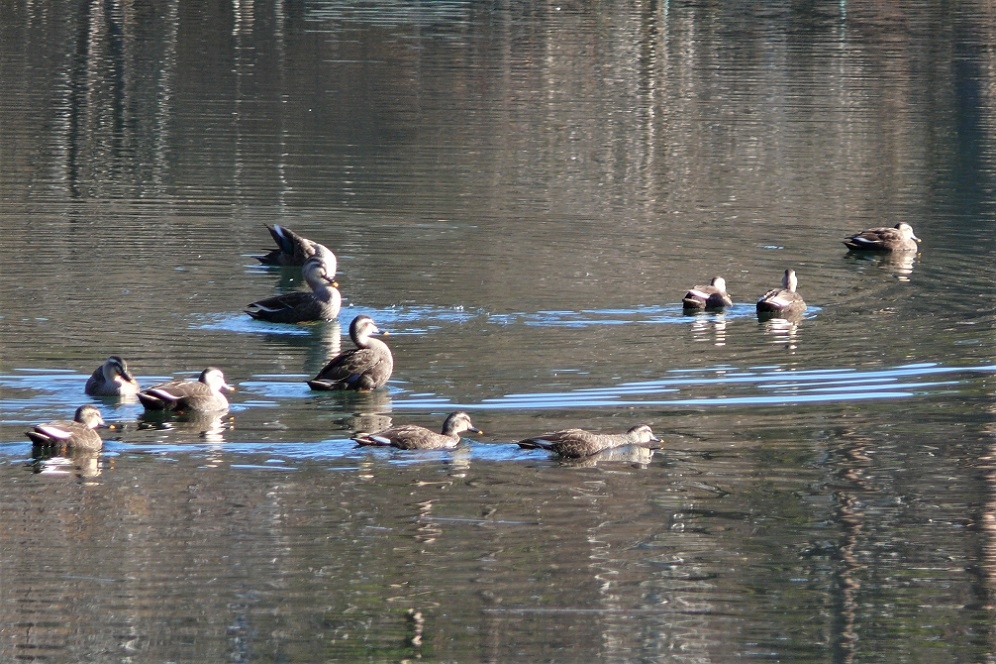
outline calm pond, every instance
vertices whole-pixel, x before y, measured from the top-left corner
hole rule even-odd
[[[0,662],[330,662],[422,660],[456,662],[790,662],[996,662],[996,13],[989,3],[766,2],[530,3],[426,2],[38,3],[9,0],[0,8]],[[337,322],[293,325],[254,322],[242,311],[247,302],[304,287],[300,269],[262,267],[255,258],[273,247],[265,224],[284,225],[335,250],[344,305]],[[86,377],[110,354],[123,356],[144,387],[218,365],[237,390],[225,417],[164,422],[147,419],[138,403],[84,396]],[[386,388],[364,394],[312,393],[305,384],[348,339],[349,320],[373,316],[394,352],[395,371]],[[572,426],[617,433],[644,421],[662,438],[662,446],[567,462],[510,444],[529,435]],[[99,455],[33,460],[26,428],[67,417],[82,403],[97,403],[109,424]],[[482,430],[448,453],[356,448],[352,433],[408,422],[438,428],[446,414],[462,408]],[[908,221],[923,241],[915,256],[854,256],[840,242],[848,233]],[[809,309],[799,321],[758,321],[754,302],[793,267]],[[682,314],[684,292],[722,274],[736,304],[722,313]]]

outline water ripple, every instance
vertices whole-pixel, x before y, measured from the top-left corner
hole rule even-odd
[[[937,392],[939,387],[949,388],[967,385],[970,381],[954,374],[976,375],[996,372],[996,365],[973,367],[949,367],[932,364],[913,364],[886,369],[863,371],[844,369],[804,370],[765,369],[754,371],[728,373],[727,368],[713,369],[711,377],[690,377],[707,371],[675,372],[685,374],[673,378],[621,383],[611,386],[579,389],[563,392],[515,393],[485,400],[480,404],[465,406],[480,409],[516,409],[642,406],[694,406],[769,405],[797,403],[854,401],[873,399],[906,398]],[[949,380],[926,380],[929,376],[951,375]],[[663,395],[678,395],[673,398],[659,398]],[[396,402],[394,407],[406,407]],[[708,394],[690,394],[694,391]]]

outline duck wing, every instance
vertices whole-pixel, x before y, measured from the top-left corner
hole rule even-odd
[[[142,391],[138,395],[140,402],[148,409],[156,410],[171,409],[182,409],[190,398],[211,397],[213,393],[209,386],[198,381],[172,381],[154,386]]]
[[[266,226],[277,247],[263,256],[257,256],[257,260],[266,265],[278,265],[285,266],[302,265],[313,252],[312,242],[285,227],[275,224]]]
[[[869,229],[845,238],[844,243],[848,248],[855,249],[886,249],[886,242],[901,240],[901,235],[896,229],[884,227],[880,228]]]
[[[390,374],[392,359],[371,348],[357,348],[342,353],[328,363],[309,384],[314,390],[357,389],[374,389],[382,384],[380,377],[386,371]]]
[[[300,322],[306,320],[315,320],[307,317],[312,313],[320,311],[321,305],[311,292],[297,291],[267,298],[249,304],[244,312],[255,319],[273,322]]]

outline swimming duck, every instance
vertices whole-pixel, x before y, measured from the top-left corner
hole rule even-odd
[[[90,404],[85,404],[76,409],[73,421],[55,421],[35,426],[25,433],[34,445],[44,447],[63,447],[70,448],[80,451],[97,451],[102,448],[103,442],[96,429],[105,423],[98,408]]]
[[[908,223],[902,222],[891,227],[872,228],[847,237],[842,242],[851,250],[865,250],[902,252],[917,251],[920,238],[916,237],[912,228]]]
[[[630,445],[635,445],[659,442],[659,438],[654,435],[650,426],[645,423],[630,428],[625,434],[598,434],[578,428],[562,430],[518,441],[519,447],[525,449],[543,449],[567,458],[580,458],[596,454],[605,450]]]
[[[759,299],[756,306],[758,314],[766,314],[770,316],[787,316],[801,314],[807,307],[802,297],[796,292],[798,280],[795,271],[791,269],[786,269],[782,279],[782,287],[769,290]]]
[[[383,386],[393,373],[393,357],[389,347],[382,341],[371,336],[381,332],[369,316],[361,315],[354,318],[350,325],[350,337],[357,348],[342,352],[330,360],[328,364],[308,384],[312,390],[372,390]]]
[[[257,256],[257,260],[266,265],[293,266],[303,265],[307,260],[318,252],[322,253],[326,261],[331,261],[329,265],[329,274],[334,275],[336,271],[335,254],[325,246],[301,236],[281,225],[265,225],[278,247],[263,256]]]
[[[156,385],[138,393],[138,397],[146,410],[196,411],[203,412],[227,410],[230,404],[221,391],[235,391],[226,382],[222,370],[209,366],[201,373],[196,381],[176,380]]]
[[[469,414],[459,411],[450,414],[444,421],[441,434],[417,425],[406,425],[396,426],[373,433],[359,432],[351,438],[362,446],[389,446],[406,450],[420,449],[425,450],[452,449],[459,444],[462,432],[469,431],[479,434],[484,432],[473,426]]]
[[[688,291],[682,300],[684,310],[716,309],[733,306],[733,302],[726,290],[726,283],[724,277],[716,276],[711,280],[710,285],[697,285]]]
[[[336,283],[324,260],[317,254],[307,260],[302,269],[304,278],[312,291],[299,291],[278,295],[248,304],[245,312],[254,319],[280,323],[295,323],[333,319],[337,317],[341,307],[341,295],[336,287]]]
[[[118,356],[109,356],[101,366],[95,369],[85,384],[84,390],[87,395],[96,396],[135,396],[139,391],[139,384],[130,373],[126,361]]]

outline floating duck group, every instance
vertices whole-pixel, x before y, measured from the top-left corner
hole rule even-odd
[[[264,265],[301,266],[303,278],[311,290],[288,293],[255,301],[244,310],[251,318],[284,324],[336,319],[341,309],[341,297],[335,278],[338,260],[330,249],[278,225],[266,226],[278,247],[257,259]],[[147,411],[170,411],[180,413],[221,413],[230,407],[224,392],[234,391],[218,367],[206,367],[196,380],[172,380],[142,390],[122,357],[111,355],[93,372],[84,385],[84,393],[93,396],[137,397]],[[348,333],[355,347],[337,354],[307,384],[314,391],[347,390],[367,391],[382,388],[393,374],[393,356],[388,345],[374,336],[382,333],[370,316],[360,315],[352,319]],[[602,434],[575,428],[547,433],[517,441],[519,448],[542,449],[565,458],[583,458],[622,446],[652,447],[660,441],[648,424],[639,424],[620,434]],[[396,426],[374,432],[357,432],[351,437],[359,446],[380,446],[408,450],[440,450],[456,448],[465,432],[482,434],[465,411],[448,414],[439,433],[417,425]],[[98,408],[90,403],[77,408],[73,421],[57,421],[36,425],[26,433],[36,450],[97,452],[104,444],[96,429],[106,425]],[[842,240],[849,250],[863,252],[916,252],[920,241],[907,222],[895,226],[867,229]],[[758,317],[799,317],[808,306],[797,290],[798,278],[793,268],[785,269],[780,287],[769,290],[756,301]],[[694,285],[681,300],[686,312],[724,309],[733,305],[724,277],[715,276],[708,285]]]
[[[916,252],[921,241],[915,234],[910,224],[902,222],[892,227],[883,227],[868,229],[845,238],[843,242],[849,250],[861,252],[889,252],[893,253]],[[792,318],[800,316],[808,307],[798,291],[798,278],[794,269],[789,268],[784,271],[780,288],[772,288],[759,298],[756,305],[758,315],[763,318],[781,317]],[[733,305],[732,299],[726,290],[726,281],[722,276],[715,276],[708,285],[696,285],[686,293],[682,301],[684,311],[720,310]]]

